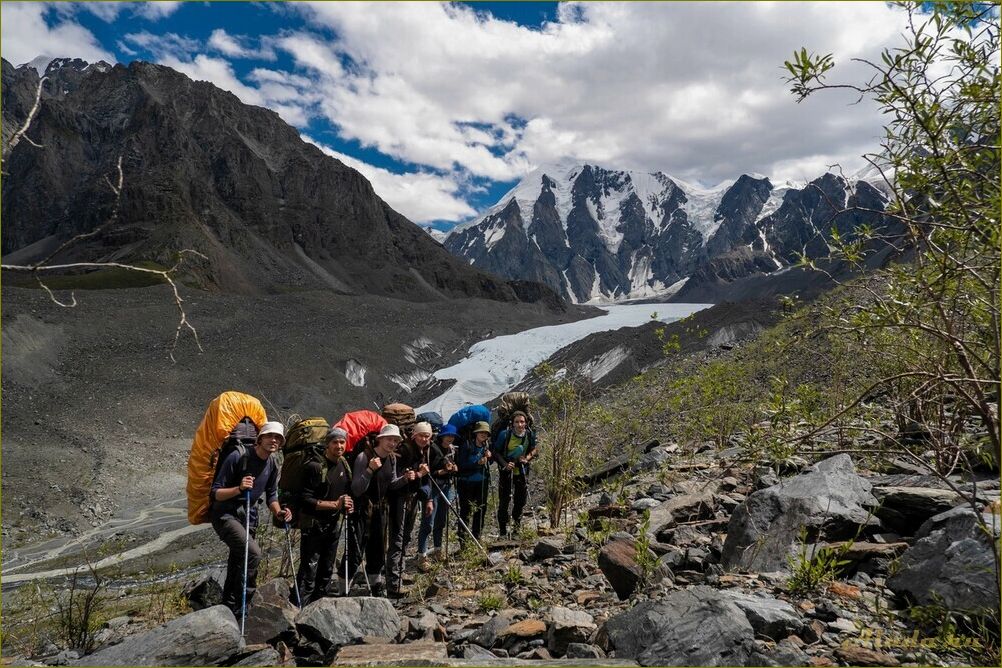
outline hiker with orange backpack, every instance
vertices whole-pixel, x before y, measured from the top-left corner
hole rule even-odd
[[[257,569],[261,558],[261,549],[252,534],[257,525],[257,501],[264,495],[269,508],[276,520],[286,522],[291,518],[291,511],[281,508],[278,498],[278,468],[273,454],[284,444],[285,431],[281,422],[265,422],[257,436],[254,447],[246,448],[241,446],[232,450],[221,463],[210,490],[211,505],[210,514],[213,528],[229,549],[225,582],[223,590],[223,601],[241,621],[247,604],[252,598],[256,588]]]
[[[300,606],[304,606],[327,595],[333,573],[335,557],[342,528],[354,506],[350,493],[352,473],[344,454],[347,443],[347,431],[333,426],[326,435],[322,461],[312,460],[304,465],[301,505],[298,524],[301,531],[301,557],[297,577]]]

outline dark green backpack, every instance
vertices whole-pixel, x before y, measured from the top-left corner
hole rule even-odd
[[[319,462],[326,473],[324,452],[325,446],[324,440],[329,430],[329,425],[325,418],[310,418],[297,422],[287,430],[286,440],[283,449],[283,460],[279,480],[279,501],[282,506],[293,510],[292,526],[298,526],[302,503],[302,492],[305,482],[306,465],[312,462]]]

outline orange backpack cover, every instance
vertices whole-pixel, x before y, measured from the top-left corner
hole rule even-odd
[[[252,396],[237,391],[226,391],[211,401],[195,434],[188,461],[187,476],[188,519],[190,524],[196,525],[209,522],[210,491],[215,473],[218,454],[223,443],[237,424],[245,417],[250,417],[259,431],[267,420],[265,411],[260,401]]]
[[[346,448],[346,454],[352,452],[360,440],[372,431],[379,432],[388,422],[381,414],[368,410],[359,410],[345,414],[334,426],[344,429],[348,434]]]

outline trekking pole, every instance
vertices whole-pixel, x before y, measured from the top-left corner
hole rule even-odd
[[[244,570],[241,613],[241,638],[245,637],[245,625],[247,602],[247,588],[249,564],[250,519],[250,503],[251,491],[249,489],[245,491],[246,504],[245,515],[245,525],[246,529],[245,538],[245,547]]]
[[[432,482],[440,496],[445,502],[449,509],[453,511],[457,518],[460,524],[466,531],[474,542],[483,553],[484,553],[485,557],[488,553],[484,546],[479,542],[465,522],[464,522],[460,513],[449,501],[445,494],[433,479]]]
[[[290,565],[293,575],[293,581],[295,593],[296,594],[297,606],[302,607],[302,603],[298,583],[298,574],[296,570],[291,539],[290,529],[288,521],[284,521],[284,528],[287,539],[290,561]]]
[[[353,528],[353,533],[358,554],[359,562],[351,579],[353,581],[357,575],[358,571],[362,570],[366,585],[370,595],[372,595],[372,588],[368,578],[368,574],[366,570],[367,563],[365,557],[365,551],[361,541],[357,526]]]
[[[347,596],[349,592],[348,574],[349,564],[349,553],[347,524],[348,520],[348,515],[346,511],[343,512],[342,527],[342,539],[344,559],[345,579],[345,586],[344,595]]]

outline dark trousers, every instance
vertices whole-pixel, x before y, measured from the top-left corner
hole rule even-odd
[[[373,504],[364,527],[364,535],[360,537],[365,547],[366,572],[370,582],[375,582],[378,576],[385,575],[387,587],[391,589],[399,588],[402,572],[401,556],[403,552],[404,530],[404,497],[387,497],[382,504]]]
[[[297,578],[302,607],[327,595],[332,576],[337,548],[342,528],[340,520],[321,523],[314,522],[312,526],[301,533],[301,548],[300,563]]]
[[[478,541],[482,531],[487,505],[489,489],[489,477],[481,481],[471,482],[460,480],[457,485],[460,503],[460,515]],[[460,546],[465,545],[468,535],[461,527],[457,527],[460,538]]]
[[[386,553],[387,589],[392,592],[399,590],[402,579],[405,540],[409,537],[410,531],[406,526],[405,516],[408,499],[404,495],[386,498],[388,537],[388,548]]]
[[[514,486],[514,502],[511,512],[511,518],[516,528],[520,525],[522,515],[527,499],[527,485],[526,476],[520,473],[516,476],[515,471],[501,470],[499,476],[499,501],[497,516],[500,533],[505,534],[507,529],[509,505],[512,495],[512,490]]]
[[[238,617],[242,611],[245,549],[247,536],[245,525],[236,518],[214,519],[212,525],[217,534],[229,549],[226,574],[223,590],[223,604],[228,606]],[[252,527],[249,544],[247,568],[247,593],[246,600],[249,605],[256,590],[257,571],[261,560],[262,552],[254,537],[254,528]]]

